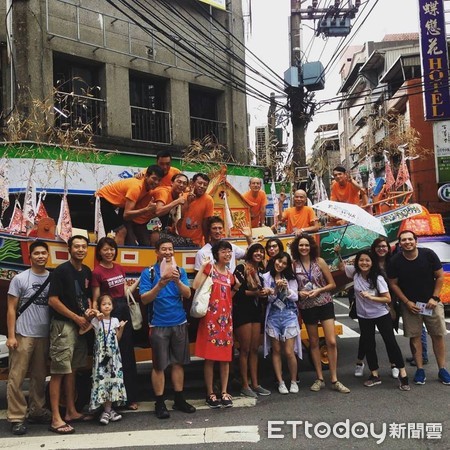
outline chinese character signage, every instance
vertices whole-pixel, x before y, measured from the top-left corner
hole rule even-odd
[[[224,0],[198,0],[200,1],[208,4],[219,9],[226,10],[226,1]]]
[[[439,184],[450,182],[450,121],[444,121],[433,123],[433,134],[436,163],[436,179]]]
[[[426,120],[441,120],[450,118],[450,106],[448,58],[445,25],[445,21],[443,0],[419,0],[420,34],[420,38],[423,84],[424,107]]]

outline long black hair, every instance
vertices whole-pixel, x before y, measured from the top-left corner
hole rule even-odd
[[[376,260],[375,260],[373,255],[370,251],[366,250],[361,250],[356,254],[354,264],[355,269],[355,273],[362,274],[358,264],[360,259],[364,255],[369,256],[372,262],[372,266],[368,273],[367,278],[369,282],[369,287],[374,290],[377,286],[377,279],[380,274],[380,270]]]
[[[287,266],[283,271],[281,274],[288,280],[296,279],[295,278],[295,277],[292,266],[292,260],[290,255],[286,252],[281,252],[279,253],[273,257],[273,264],[270,270],[270,275],[275,279],[276,272],[275,267],[275,262],[284,258],[288,259],[287,260]]]

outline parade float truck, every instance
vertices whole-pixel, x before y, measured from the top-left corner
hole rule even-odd
[[[61,233],[54,220],[66,213],[71,215],[74,234],[86,233],[91,243],[84,263],[93,269],[97,263],[95,257],[94,208],[93,195],[97,189],[108,183],[132,176],[155,162],[155,157],[132,154],[107,153],[96,150],[94,158],[85,153],[74,153],[57,147],[40,145],[37,152],[31,143],[27,156],[11,147],[4,151],[0,164],[0,198],[9,198],[10,213],[3,200],[0,233],[0,335],[6,335],[6,307],[9,282],[13,276],[29,267],[29,245],[37,238],[45,240],[49,246],[49,259],[47,267],[51,270],[69,259],[67,244],[57,236]],[[229,164],[222,166],[217,164],[208,189],[214,200],[215,206],[214,213],[229,222],[229,239],[237,245],[246,246],[246,240],[232,224],[250,221],[249,205],[240,193],[248,190],[248,182],[251,177],[263,178],[264,168],[260,167]],[[430,214],[418,204],[409,203],[411,192],[396,192],[373,204],[375,215],[390,242],[395,242],[400,229],[413,229],[421,235],[435,235],[444,233],[441,216]],[[337,285],[337,290],[342,290],[348,281],[338,268],[334,248],[339,243],[343,258],[349,258],[362,248],[367,248],[379,234],[362,226],[357,222],[344,225],[322,228],[314,235],[321,250],[321,255],[329,264]],[[156,263],[155,248],[138,246],[121,246],[116,261],[123,266],[127,275],[127,282],[133,284],[138,278],[143,269]],[[191,280],[194,276],[194,262],[198,248],[175,248],[176,265],[185,268]],[[151,353],[146,338],[148,330],[144,327],[137,338],[141,347],[136,347],[137,360],[151,360]],[[35,205],[35,215],[41,217],[37,224],[24,224],[24,210],[29,208],[30,196],[39,198],[41,206]],[[188,163],[173,159],[172,163],[190,177],[197,172],[205,172],[205,165]],[[252,230],[254,239],[263,242],[273,234],[269,227]],[[195,346],[196,320],[189,318],[191,349]],[[324,367],[328,364],[326,346],[321,332],[321,354]],[[287,249],[294,235],[277,234]],[[308,337],[305,327],[302,327],[302,341],[308,349]],[[336,334],[342,334],[342,327],[337,323]],[[189,311],[189,302],[185,301],[186,310]],[[450,302],[447,291],[443,296]]]

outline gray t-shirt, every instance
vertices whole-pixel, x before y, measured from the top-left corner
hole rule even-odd
[[[16,322],[16,333],[28,337],[49,337],[49,332],[50,316],[48,304],[48,293],[49,285],[42,292],[34,301],[18,318]],[[39,276],[29,269],[13,277],[10,283],[8,294],[18,298],[18,309],[23,305],[34,295],[49,276],[48,272]]]

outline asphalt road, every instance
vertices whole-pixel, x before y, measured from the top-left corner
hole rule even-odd
[[[273,390],[271,396],[261,397],[256,401],[239,397],[239,385],[234,381],[230,387],[235,399],[235,406],[229,409],[211,410],[204,405],[204,397],[201,361],[194,361],[186,371],[186,396],[199,407],[196,413],[189,415],[173,410],[170,419],[161,421],[153,416],[153,396],[150,385],[150,364],[144,364],[139,367],[140,410],[136,412],[125,411],[122,421],[103,426],[95,422],[76,424],[76,434],[69,436],[58,436],[48,432],[44,425],[30,425],[26,437],[13,437],[5,417],[6,399],[6,383],[0,384],[0,447],[15,449],[47,449],[148,448],[187,449],[210,448],[245,449],[250,448],[271,449],[275,446],[282,449],[305,448],[335,449],[336,447],[358,449],[393,448],[400,449],[450,449],[450,386],[444,386],[437,379],[437,367],[429,344],[430,363],[426,366],[427,382],[423,387],[412,384],[411,392],[403,392],[398,389],[398,382],[390,377],[390,368],[382,340],[377,336],[382,384],[371,388],[363,387],[363,381],[369,375],[366,368],[365,378],[355,378],[353,374],[359,334],[357,323],[347,317],[346,300],[338,299],[335,305],[337,320],[344,325],[344,335],[338,339],[339,353],[338,372],[340,380],[351,389],[351,394],[340,394],[331,390],[327,371],[325,375],[326,388],[317,393],[309,391],[309,387],[316,378],[306,354],[299,366],[300,394],[280,395],[276,389],[270,361],[260,358],[261,385]],[[400,335],[398,341],[405,356],[409,356],[408,340]],[[410,380],[414,375],[414,368],[407,365]],[[447,360],[450,361],[450,343],[447,337]],[[447,317],[447,329],[450,329],[450,321]],[[168,399],[172,398],[169,388]]]

